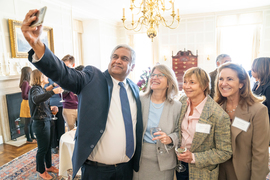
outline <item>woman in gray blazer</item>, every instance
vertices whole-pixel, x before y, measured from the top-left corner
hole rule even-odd
[[[144,132],[141,157],[140,162],[140,167],[138,172],[134,172],[133,179],[136,180],[173,180],[174,173],[174,169],[176,165],[176,155],[173,147],[176,143],[178,139],[178,124],[181,108],[181,102],[174,100],[178,95],[178,84],[174,73],[171,68],[170,68],[165,65],[158,64],[152,69],[146,92],[145,94],[140,97],[142,105],[143,125]],[[157,127],[161,128],[161,131],[155,133],[155,138],[152,137],[150,128]]]

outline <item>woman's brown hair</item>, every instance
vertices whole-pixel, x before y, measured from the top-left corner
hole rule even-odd
[[[30,78],[32,70],[31,68],[26,66],[27,67],[23,67],[21,70],[21,74],[19,86],[21,89],[21,87],[23,83],[23,81],[28,81],[26,82],[30,83]]]
[[[251,68],[253,72],[257,73],[259,81],[260,81],[260,85],[264,85],[270,82],[270,58],[266,57],[260,57],[262,58],[258,58],[254,60]]]
[[[37,69],[36,69],[32,71],[31,76],[31,86],[41,86],[41,79],[43,74]]]
[[[239,83],[242,83],[243,85],[243,86],[240,90],[239,88],[240,100],[239,102],[242,107],[246,102],[249,106],[257,102],[261,102],[264,100],[254,96],[251,90],[250,84],[250,80],[248,75],[244,68],[242,66],[232,63],[226,63],[222,65],[218,68],[217,78],[216,81],[215,96],[214,98],[217,103],[221,105],[225,103],[223,102],[226,102],[227,98],[222,96],[219,90],[218,83],[219,85],[219,79],[220,73],[222,70],[227,68],[232,70],[236,72],[239,79]]]

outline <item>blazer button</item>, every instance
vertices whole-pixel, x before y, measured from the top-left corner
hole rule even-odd
[[[105,131],[101,130],[100,129],[100,133],[103,133]]]
[[[94,145],[89,146],[92,148],[94,148]]]

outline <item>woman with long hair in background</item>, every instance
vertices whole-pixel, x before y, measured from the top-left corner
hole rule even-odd
[[[32,122],[31,118],[29,105],[28,100],[28,94],[31,87],[29,84],[30,82],[30,78],[32,70],[30,67],[23,67],[21,70],[21,76],[19,86],[21,88],[22,96],[22,100],[20,110],[20,118],[23,123],[24,120],[24,132],[27,139],[27,143],[35,143],[37,142],[32,130]]]

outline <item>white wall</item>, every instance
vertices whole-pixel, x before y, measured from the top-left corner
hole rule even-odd
[[[172,50],[174,56],[180,50],[191,50],[193,54],[196,54],[196,50],[198,50],[198,66],[204,69],[208,72],[212,71],[216,68],[215,63],[216,55],[216,20],[218,15],[243,13],[248,12],[262,11],[264,16],[263,17],[263,26],[261,40],[260,52],[259,56],[266,56],[270,57],[270,8],[268,5],[267,7],[257,8],[238,11],[222,12],[218,13],[206,14],[183,15],[179,26],[175,31],[160,25],[159,36],[159,52],[160,62],[171,66],[171,60]],[[168,53],[166,54],[167,58],[167,61],[164,61],[164,49],[166,49]],[[210,54],[210,60],[207,60],[207,55]]]
[[[0,126],[0,136],[2,136],[4,142],[10,140],[10,134],[9,130],[7,110],[5,94],[20,92],[20,88],[18,87],[20,70],[23,66],[30,66],[30,64],[26,58],[11,58],[10,40],[9,33],[8,23],[8,19],[23,21],[26,14],[30,9],[38,9],[44,6],[47,6],[47,11],[44,23],[44,26],[48,26],[53,28],[54,40],[54,51],[56,55],[60,58],[67,54],[73,54],[72,27],[72,9],[69,5],[53,1],[45,0],[0,0],[0,68]]]
[[[104,71],[108,68],[108,65],[110,60],[110,56],[112,51],[115,46],[122,42],[123,37],[119,36],[118,30],[119,28],[116,23],[107,22],[103,20],[92,19],[90,20],[84,20],[83,22],[84,32],[82,38],[84,50],[83,49],[83,54],[84,64],[87,65],[92,65]]]

